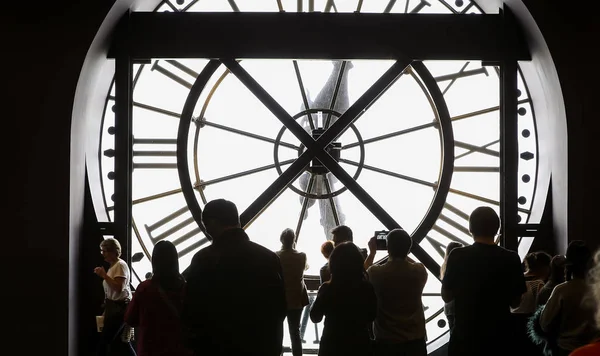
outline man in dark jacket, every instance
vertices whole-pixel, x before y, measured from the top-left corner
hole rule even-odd
[[[207,203],[202,214],[202,220],[213,244],[196,253],[186,273],[187,285],[182,316],[182,321],[188,333],[188,343],[197,355],[224,356],[279,356],[282,350],[283,324],[286,313],[286,299],[281,266],[278,256],[273,252],[249,240],[248,236],[240,226],[238,211],[234,203],[223,199],[218,199]]]
[[[469,229],[475,241],[469,246],[454,249],[449,255],[446,270],[443,278],[441,295],[445,302],[455,301],[455,325],[450,337],[448,356],[452,356],[511,355],[519,352],[514,348],[515,332],[512,322],[510,308],[519,306],[521,295],[527,290],[520,259],[517,253],[496,245],[494,241],[500,226],[500,221],[496,212],[491,207],[478,207],[471,214],[469,220]]]

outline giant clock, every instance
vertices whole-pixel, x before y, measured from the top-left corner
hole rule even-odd
[[[452,240],[470,244],[467,217],[476,206],[487,205],[499,211],[501,203],[500,142],[500,84],[498,67],[479,61],[354,60],[225,59],[155,58],[146,63],[135,64],[132,86],[132,250],[148,257],[131,265],[139,281],[152,269],[149,261],[154,243],[168,238],[179,250],[181,270],[187,267],[194,253],[210,244],[198,224],[198,213],[207,201],[221,197],[234,201],[242,214],[242,220],[252,240],[274,250],[279,248],[279,232],[288,227],[298,232],[297,248],[307,253],[310,267],[306,275],[316,275],[324,262],[318,246],[329,237],[329,229],[342,223],[352,227],[357,245],[365,247],[373,232],[396,225],[408,230],[418,243],[412,257],[436,266],[442,263],[445,245]],[[474,2],[418,1],[191,1],[162,1],[156,12],[257,11],[387,12],[416,13],[482,13]],[[518,220],[529,223],[538,173],[536,128],[527,87],[519,75],[518,86],[518,146],[520,157],[518,168]],[[98,207],[112,217],[114,188],[114,117],[115,89],[107,94],[100,149],[104,206]],[[431,270],[423,298],[426,311],[429,350],[435,349],[448,337],[436,269]]]

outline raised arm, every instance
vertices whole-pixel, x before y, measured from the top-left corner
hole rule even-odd
[[[366,270],[373,264],[376,253],[376,237],[373,237],[369,240],[368,245],[369,253],[367,257],[364,262],[364,269]]]

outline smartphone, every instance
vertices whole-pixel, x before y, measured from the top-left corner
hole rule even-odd
[[[387,235],[390,231],[381,230],[383,231],[375,231],[374,235],[376,238],[376,249],[379,250],[387,250]]]

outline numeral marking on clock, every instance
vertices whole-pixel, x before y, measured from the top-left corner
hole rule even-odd
[[[460,232],[461,237],[460,237],[446,229],[436,224],[432,229],[433,230],[452,241],[458,242],[464,245],[469,245],[462,237],[463,235],[469,237],[470,233],[468,229],[468,224],[469,214],[459,209],[448,203],[444,203],[444,207],[445,211],[450,212],[457,216],[459,220],[446,214],[442,213],[438,219],[449,225]],[[439,254],[443,258],[445,254],[446,245],[434,237],[426,236],[426,239]]]
[[[435,239],[430,237],[431,236],[426,236],[425,238],[432,246],[437,253],[443,258],[444,258],[445,254],[446,245],[442,244],[442,243]]]
[[[438,225],[434,225],[431,229],[439,233],[449,239],[453,241],[458,242],[465,245],[469,245],[465,241],[446,229],[441,227]]]
[[[185,79],[176,74],[172,71],[161,65],[161,61],[156,60],[151,68],[152,71],[156,71],[166,76],[172,80],[185,87],[190,90],[193,82],[198,75],[198,73],[180,62],[175,60],[165,60],[165,62],[176,68],[183,73],[187,74],[188,80]]]
[[[450,81],[446,87],[442,92],[444,95],[456,81],[457,79],[472,76],[483,74],[486,76],[489,76],[488,70],[484,67],[479,68],[470,70],[466,70],[466,68],[471,62],[466,62],[463,66],[458,72],[440,76],[433,78],[439,83],[447,81]]]
[[[177,233],[191,226],[194,226],[194,228],[171,240],[174,245],[177,246],[191,238],[203,234],[192,216],[189,217],[180,222],[175,222],[176,219],[189,212],[189,208],[185,206],[181,208],[150,225],[144,224],[144,227],[151,241],[155,244],[160,241],[167,239],[173,236]],[[204,237],[197,242],[199,243],[205,244],[208,240]],[[165,230],[160,233],[155,234],[156,230]]]
[[[411,11],[410,9],[410,13],[418,13],[422,10],[427,6],[431,6],[431,5],[428,1],[424,0],[421,0]],[[409,1],[408,0],[406,4],[405,13],[408,8]]]
[[[177,169],[177,162],[171,162],[176,156],[176,149],[177,139],[166,139],[154,138],[152,139],[134,139],[134,147],[137,145],[154,145],[161,148],[168,147],[171,149],[141,150],[133,150],[133,157],[150,157],[158,162],[133,162],[133,169]]]

